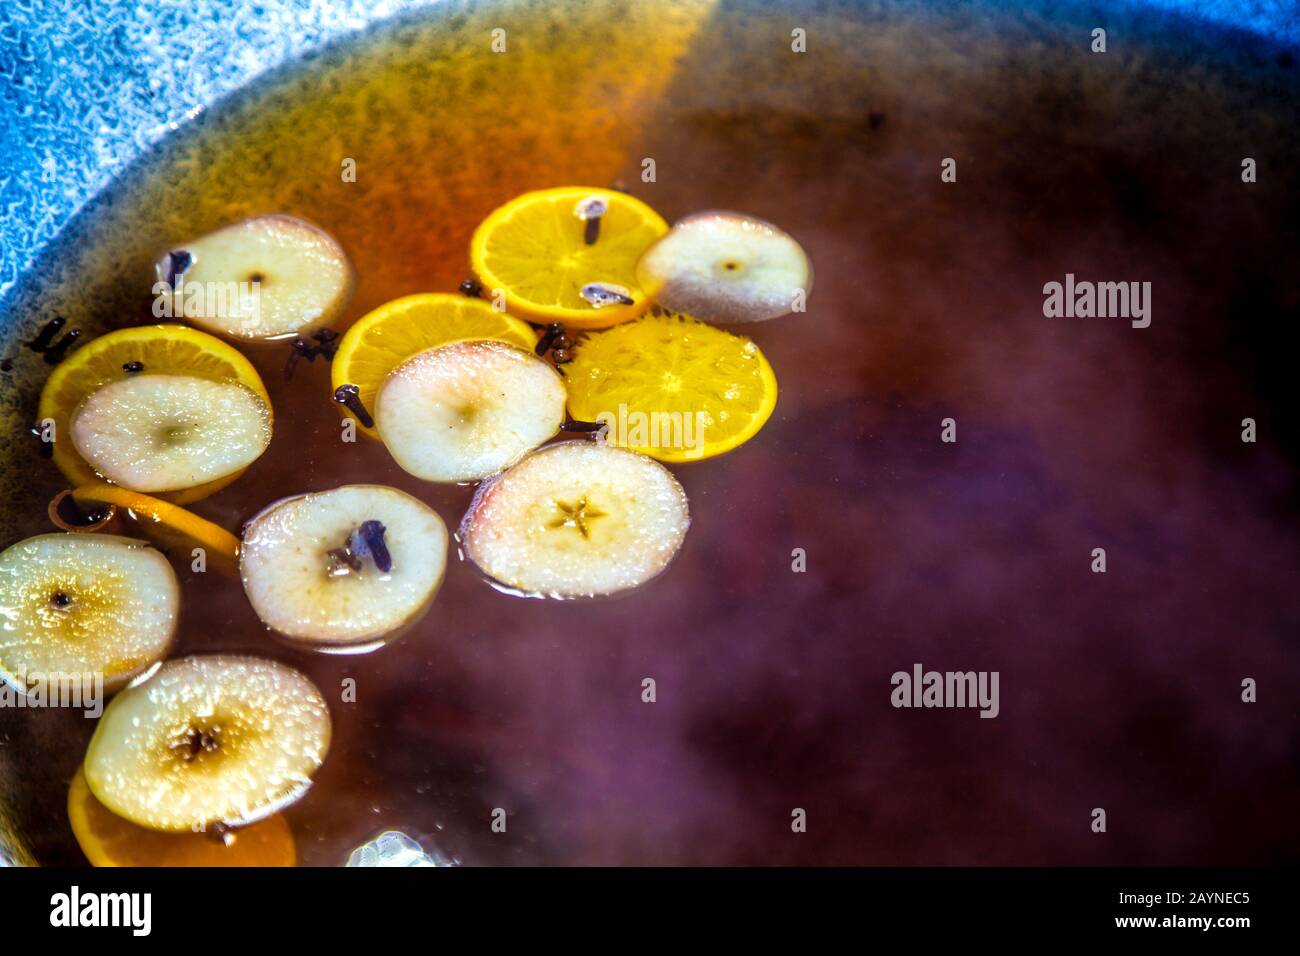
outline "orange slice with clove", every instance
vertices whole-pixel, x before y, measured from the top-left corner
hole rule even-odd
[[[507,312],[540,323],[560,322],[574,329],[606,328],[642,315],[651,305],[650,297],[637,285],[636,264],[644,252],[670,230],[666,222],[645,203],[616,190],[581,187],[561,187],[523,194],[492,212],[475,231],[471,243],[471,265],[490,299],[502,293]]]
[[[379,388],[390,373],[408,359],[426,350],[460,340],[499,340],[532,352],[538,337],[528,324],[493,308],[482,300],[444,293],[427,293],[407,296],[383,304],[357,321],[341,338],[331,365],[332,389],[336,391],[348,385],[356,386],[355,398],[372,417]],[[375,429],[359,420],[359,430],[376,440],[380,437]],[[341,405],[343,415],[356,414]]]

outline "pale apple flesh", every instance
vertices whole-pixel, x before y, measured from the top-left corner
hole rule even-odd
[[[265,401],[248,387],[234,381],[215,381],[189,375],[140,374],[110,383],[92,392],[74,412],[70,424],[72,443],[81,457],[104,478],[131,490],[149,493],[173,491],[192,487],[242,471],[265,451],[271,442],[271,412]]]
[[[637,587],[659,574],[679,551],[690,522],[685,493],[669,470],[645,456],[599,443],[574,441],[550,445],[533,453],[480,489],[461,525],[460,536],[466,554],[489,579],[510,590],[525,594],[561,598],[597,597]]]
[[[180,593],[176,575],[164,556],[144,542],[108,534],[56,533],[27,538],[0,553],[0,613],[5,625],[0,630],[0,680],[25,693],[41,682],[76,679],[92,685],[82,688],[83,700],[99,681],[104,689],[112,690],[163,658],[173,644],[179,613]]]
[[[302,797],[328,749],[331,735],[330,713],[322,694],[304,674],[277,662],[239,655],[204,655],[171,660],[146,680],[122,691],[107,707],[89,744],[84,763],[85,780],[96,798],[113,813],[140,826],[167,831],[197,831],[216,825],[238,826],[260,820]]]
[[[247,342],[274,340],[302,335],[335,321],[341,314],[351,296],[355,283],[353,268],[340,244],[324,230],[295,217],[275,213],[242,220],[203,236],[176,244],[158,258],[155,267],[156,290],[170,318],[183,319],[212,333]]]
[[[319,650],[352,653],[369,650],[397,636],[427,612],[443,579],[449,544],[448,531],[438,514],[409,494],[381,485],[353,485],[285,499],[267,508],[246,525],[240,556],[240,571],[245,591],[260,620],[276,633]]]
[[[375,420],[380,436],[400,467],[417,477],[434,482],[465,482],[478,480],[500,472],[559,431],[564,419],[566,388],[554,369],[536,355],[503,342],[484,340],[465,340],[426,350],[403,362],[388,375],[377,394]]]
[[[726,324],[762,321],[805,310],[812,283],[811,262],[798,242],[774,225],[746,215],[710,211],[687,217],[675,224],[670,232],[644,253],[637,267],[638,282],[660,307],[715,324]]]

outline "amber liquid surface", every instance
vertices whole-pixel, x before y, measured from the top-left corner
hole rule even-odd
[[[244,652],[276,657],[308,672],[332,701],[335,741],[312,790],[288,812],[303,864],[336,864],[377,832],[394,828],[463,863],[1231,863],[1295,859],[1300,841],[1276,822],[1299,797],[1283,687],[1297,688],[1295,595],[1295,434],[1278,424],[1253,448],[1237,439],[1242,415],[1276,421],[1284,375],[1255,316],[1295,319],[1295,173],[1278,172],[1243,201],[1233,171],[1244,149],[1283,168],[1295,131],[1270,120],[1294,99],[1293,80],[1200,51],[1207,77],[1191,82],[1160,21],[1141,26],[1136,69],[1109,75],[1032,18],[927,14],[891,7],[643,4],[518,5],[412,19],[320,54],[198,117],[85,216],[18,318],[24,331],[58,311],[91,332],[150,321],[149,262],[172,243],[248,214],[280,210],[314,220],[341,239],[360,279],[343,325],[400,294],[453,290],[467,275],[468,237],[486,212],[527,188],[620,182],[671,220],[702,209],[735,209],[777,222],[805,244],[817,274],[808,312],[748,329],[776,369],[781,399],[765,430],[731,455],[674,469],[689,495],[694,523],[676,563],[645,589],[606,601],[568,604],[497,593],[454,554],[434,608],[408,635],[369,655],[331,658],[285,647],[265,632],[235,581],[182,569],[181,653]],[[387,483],[418,496],[456,528],[473,492],[408,477],[376,442],[344,443],[321,360],[283,376],[285,348],[252,353],[276,407],[275,441],[243,479],[193,508],[233,530],[274,499],[353,482]],[[69,714],[3,714],[5,758],[22,783],[18,813],[33,850],[47,863],[81,861],[59,805],[93,725]],[[1065,275],[1155,282],[1153,326],[1043,318],[1041,285]],[[892,708],[891,674],[925,668],[1001,672],[1000,716]],[[6,543],[46,529],[37,506],[64,485],[19,436],[43,372],[18,370]],[[1100,804],[1140,821],[1125,841],[1092,840],[1086,814]],[[1249,710],[1237,698],[1240,678],[1269,673],[1281,686]],[[817,55],[790,52],[790,17],[807,26]],[[1107,547],[1111,571],[1089,573],[1092,548]],[[958,184],[940,181],[943,158],[957,158]],[[508,29],[507,53],[490,50],[495,26]],[[794,809],[807,811],[808,833],[791,832]],[[958,442],[940,442],[945,418],[955,419]],[[491,831],[494,809],[507,811],[506,833]]]

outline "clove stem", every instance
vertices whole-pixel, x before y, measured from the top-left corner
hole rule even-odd
[[[43,422],[36,422],[30,429],[31,434],[37,438],[41,455],[46,458],[52,458],[54,441],[47,441],[45,437],[45,427]]]
[[[605,427],[605,423],[599,421],[593,422],[573,419],[564,422],[561,427],[561,431],[580,433],[591,433],[599,431]]]

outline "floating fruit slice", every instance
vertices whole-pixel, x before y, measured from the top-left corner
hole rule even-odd
[[[98,480],[95,470],[82,458],[73,445],[70,427],[71,417],[87,397],[104,386],[137,375],[163,374],[193,376],[215,382],[234,382],[246,386],[270,408],[269,397],[254,366],[235,349],[214,336],[180,325],[156,325],[118,330],[99,337],[80,347],[53,370],[40,396],[38,419],[54,421],[53,461],[75,486]],[[203,498],[235,480],[241,472],[234,472],[214,481],[164,495],[168,501],[183,503]]]
[[[190,564],[195,560],[194,548],[203,548],[206,565],[230,574],[237,573],[239,540],[235,535],[181,507],[160,499],[101,482],[94,482],[73,489],[72,497],[84,514],[94,515],[98,506],[115,506],[117,515],[124,518],[132,530],[148,540],[174,560]]]
[[[444,574],[449,537],[442,519],[422,502],[394,488],[377,485],[348,485],[328,491],[289,498],[268,507],[247,524],[241,548],[241,575],[248,598],[261,620],[280,634],[320,650],[354,653],[373,649],[421,617],[432,603]]]
[[[560,322],[577,329],[605,328],[641,315],[650,306],[650,299],[637,285],[635,265],[646,249],[669,230],[666,222],[649,206],[619,191],[582,187],[563,187],[527,193],[494,210],[477,228],[471,240],[471,266],[488,291],[501,290],[508,312],[541,323]]]
[[[242,472],[268,448],[271,437],[271,414],[268,404],[250,388],[237,382],[215,382],[191,375],[143,374],[109,383],[91,393],[74,413],[69,424],[73,445],[80,456],[105,478],[130,489],[145,492],[180,491]]]
[[[236,826],[257,821],[292,803],[305,793],[330,744],[330,716],[322,694],[304,674],[274,661],[235,655],[191,656],[167,662],[149,679],[126,688],[108,705],[89,744],[84,764],[86,782],[96,798],[111,812],[141,826],[162,831],[192,831],[217,825]]]
[[[566,394],[564,384],[554,368],[531,352],[504,343],[486,340],[456,342],[422,352],[395,368],[380,388],[374,410],[379,434],[396,461],[406,472],[429,481],[468,482],[496,474],[554,435],[564,420]]]
[[[90,504],[85,506],[76,503],[72,489],[66,489],[56,494],[47,507],[47,515],[52,523],[61,531],[87,533],[107,531],[114,534],[121,529],[123,522],[118,520],[116,506],[112,505]]]
[[[812,271],[807,255],[796,240],[770,223],[736,213],[711,212],[685,217],[643,255],[636,268],[637,282],[661,308],[685,313],[703,321],[722,324],[768,320],[802,308],[811,289]]]
[[[563,598],[592,597],[637,587],[662,571],[679,549],[689,525],[688,501],[680,485],[667,469],[644,456],[587,441],[569,441],[541,448],[481,488],[460,526],[460,537],[467,556],[490,578],[510,589],[532,596]]]
[[[381,305],[351,326],[341,339],[331,365],[332,388],[336,390],[346,384],[356,385],[361,404],[372,411],[379,387],[394,368],[409,358],[427,349],[464,339],[490,339],[503,341],[531,350],[538,339],[529,324],[494,309],[486,302],[461,295],[431,293],[406,296]],[[378,433],[370,427],[360,427],[361,431],[377,439]]]
[[[214,333],[245,341],[269,340],[294,336],[330,323],[339,316],[353,292],[354,272],[341,246],[332,236],[310,223],[287,215],[273,214],[242,220],[175,247],[161,256],[156,265],[157,288],[170,304],[174,318],[183,318]]]
[[[68,793],[68,816],[74,836],[89,862],[95,867],[293,867],[296,862],[295,841],[284,816],[278,813],[245,827],[214,833],[161,832],[136,825],[114,814],[98,801],[87,785],[83,769],[79,767]]]
[[[573,362],[566,366],[570,411],[577,419],[606,422],[606,441],[669,462],[693,461],[716,456],[737,447],[759,431],[775,408],[778,388],[772,368],[753,341],[677,314],[651,314],[631,323],[587,336],[577,345]]]
[[[25,539],[0,554],[0,679],[25,692],[32,682],[61,675],[101,674],[105,687],[111,689],[129,680],[166,655],[172,643],[179,610],[179,585],[171,566],[160,553],[142,542],[114,535],[52,533]]]

